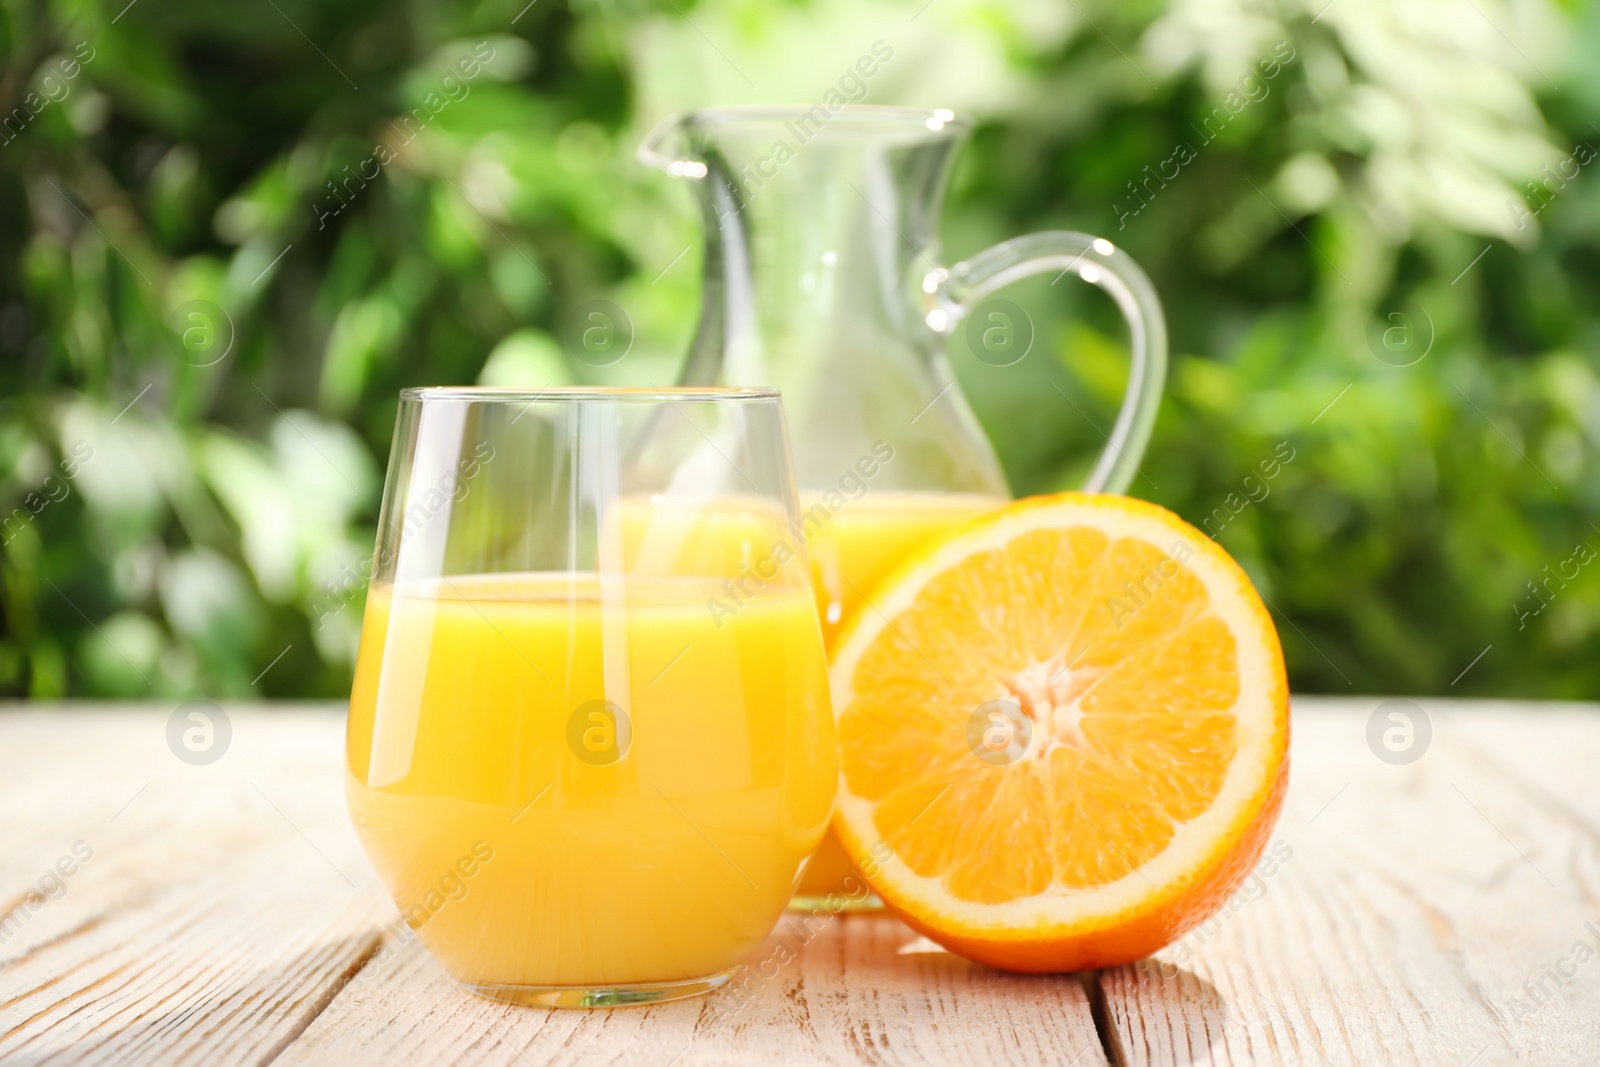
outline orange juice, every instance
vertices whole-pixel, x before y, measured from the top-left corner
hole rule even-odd
[[[916,549],[936,537],[1010,502],[1006,499],[976,494],[890,491],[877,493],[844,504],[827,522],[813,529],[806,543],[824,638],[829,647],[845,620],[882,579]]]
[[[825,523],[812,530],[806,544],[824,637],[830,648],[844,622],[887,574],[923,544],[1009,502],[1005,499],[977,494],[914,492],[879,492],[846,503]],[[831,831],[806,867],[797,895],[814,899],[832,893],[859,898],[865,890]]]
[[[375,866],[415,930],[449,974],[469,986],[580,987],[677,981],[713,975],[737,964],[765,937],[790,896],[798,869],[826,829],[838,775],[825,668],[810,593],[796,582],[757,591],[730,614],[716,618],[706,605],[721,594],[721,581],[669,575],[495,574],[374,586],[369,593],[349,719],[347,793],[353,821]]]

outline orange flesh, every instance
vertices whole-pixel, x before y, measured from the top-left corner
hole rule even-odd
[[[1122,877],[1163,850],[1175,825],[1210,807],[1234,755],[1231,709],[1239,693],[1232,632],[1207,611],[1209,597],[1200,582],[1182,570],[1158,586],[1149,575],[1178,569],[1154,544],[1129,538],[1110,541],[1097,530],[1082,528],[1028,532],[1001,551],[987,551],[936,577],[862,658],[854,679],[859,696],[839,716],[850,792],[879,803],[873,819],[885,841],[921,876],[943,875],[947,891],[962,901],[997,902],[1038,894],[1053,882],[1070,887],[1101,885]],[[1033,721],[1036,738],[1029,755],[1002,769],[973,761],[967,738],[967,712],[995,699],[1012,698]],[[1141,609],[1121,583],[1142,577],[1151,593]],[[1025,860],[998,869],[986,861],[998,849]],[[1120,627],[1108,603],[1114,599],[1130,608]],[[956,633],[950,620],[973,620]]]

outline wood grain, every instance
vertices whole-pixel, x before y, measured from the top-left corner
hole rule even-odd
[[[1600,1064],[1600,784],[1593,767],[1600,750],[1600,716],[1593,707],[1482,705],[1417,699],[1432,724],[1432,744],[1416,763],[1396,767],[1379,760],[1365,743],[1366,720],[1383,701],[1296,702],[1290,799],[1273,844],[1287,858],[1246,886],[1218,919],[1151,960],[1100,974],[1118,1060],[1131,1064],[1256,1063]],[[1569,961],[1570,981],[1544,977],[1581,941],[1597,954],[1582,965]],[[1525,981],[1546,985],[1530,996]]]
[[[706,998],[642,1009],[569,1013],[491,1004],[458,991],[413,939],[395,937],[394,915],[347,824],[342,795],[340,708],[229,708],[235,734],[224,758],[203,768],[181,763],[166,746],[167,707],[0,711],[0,1063],[9,1064],[632,1064],[1080,1064],[1599,1064],[1600,1056],[1600,710],[1592,706],[1473,705],[1420,699],[1434,734],[1423,757],[1404,767],[1379,761],[1365,739],[1375,700],[1296,702],[1290,795],[1267,862],[1220,916],[1153,959],[1092,975],[1030,977],[1002,974],[949,955],[884,914],[786,918],[731,986]]]
[[[392,910],[375,886],[341,810],[339,751],[343,736],[340,716],[327,712],[234,712],[231,749],[211,767],[189,767],[166,748],[167,710],[0,714],[1,904],[12,919],[0,925],[0,1063],[207,1064],[268,1062],[317,1016],[376,945],[378,926]],[[75,844],[92,854],[34,909],[22,903]]]
[[[1075,976],[1024,977],[993,972],[945,953],[885,915],[840,915],[807,928],[799,918],[785,918],[740,981],[708,997],[639,1009],[593,1012],[543,1011],[488,1004],[463,995],[414,942],[396,955],[392,972],[371,983],[353,983],[278,1062],[282,1065],[371,1062],[389,1064],[671,1064],[675,1067],[751,1063],[900,1065],[1002,1063],[1087,1066],[1105,1063],[1082,984]]]

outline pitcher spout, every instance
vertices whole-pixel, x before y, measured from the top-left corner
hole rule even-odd
[[[641,165],[663,171],[671,176],[700,179],[707,175],[709,169],[703,161],[688,157],[688,145],[685,136],[686,122],[694,112],[679,112],[668,116],[656,124],[646,135],[636,150],[636,159]]]

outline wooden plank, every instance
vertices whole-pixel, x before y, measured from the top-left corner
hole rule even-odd
[[[1291,790],[1270,863],[1222,916],[1153,960],[1091,976],[1015,977],[965,963],[879,914],[785,920],[734,987],[695,1001],[610,1012],[556,1012],[492,1004],[459,992],[414,941],[394,938],[394,912],[365,861],[344,814],[339,711],[231,709],[235,737],[224,759],[202,768],[180,762],[166,746],[167,708],[0,712],[0,1026],[0,1062],[123,1064],[671,1063],[1082,1064],[1125,1063],[1600,1063],[1600,953],[1577,960],[1576,943],[1600,949],[1600,708],[1461,704],[1419,699],[1434,728],[1429,751],[1407,767],[1382,763],[1367,746],[1365,725],[1376,701],[1297,701]],[[63,858],[72,871],[30,893]]]
[[[233,738],[226,754],[210,767],[185,764],[166,745],[167,710],[0,714],[0,844],[0,1063],[211,1064],[267,1062],[311,1021],[377,945],[378,925],[389,911],[342,812],[340,753],[343,720],[335,713],[231,711]]]
[[[820,920],[786,917],[740,978],[709,997],[637,1009],[585,1012],[526,1009],[488,1003],[460,992],[413,940],[394,955],[391,973],[352,982],[278,1061],[279,1067],[332,1063],[517,1065],[644,1064],[696,1067],[711,1064],[874,1064],[888,1066],[937,1064],[1098,1065],[1106,1063],[1082,983],[1077,976],[1019,976],[993,971],[948,954],[885,914],[846,914]]]
[[[395,939],[394,952],[377,953],[380,926],[395,918],[349,829],[340,788],[341,716],[334,712],[233,712],[234,747],[212,767],[187,767],[165,749],[165,712],[132,712],[0,714],[0,804],[29,814],[6,835],[0,894],[23,894],[61,850],[82,838],[94,853],[68,881],[67,893],[34,912],[0,950],[0,1060],[69,1056],[78,1063],[499,1063],[637,1062],[690,1064],[776,1062],[915,1064],[1005,1060],[1024,1064],[1105,1063],[1082,982],[1075,976],[1035,978],[1000,974],[948,955],[885,915],[787,918],[732,987],[700,1000],[620,1012],[556,1013],[497,1005],[460,992],[412,939]]]
[[[1219,917],[1152,960],[1099,975],[1114,1057],[1128,1064],[1332,1063],[1593,1064],[1600,1060],[1600,784],[1592,770],[1600,744],[1600,707],[1482,705],[1417,699],[1433,728],[1430,746],[1414,763],[1396,767],[1376,757],[1365,737],[1369,717],[1384,700],[1296,701],[1289,800],[1273,844],[1277,854]]]

